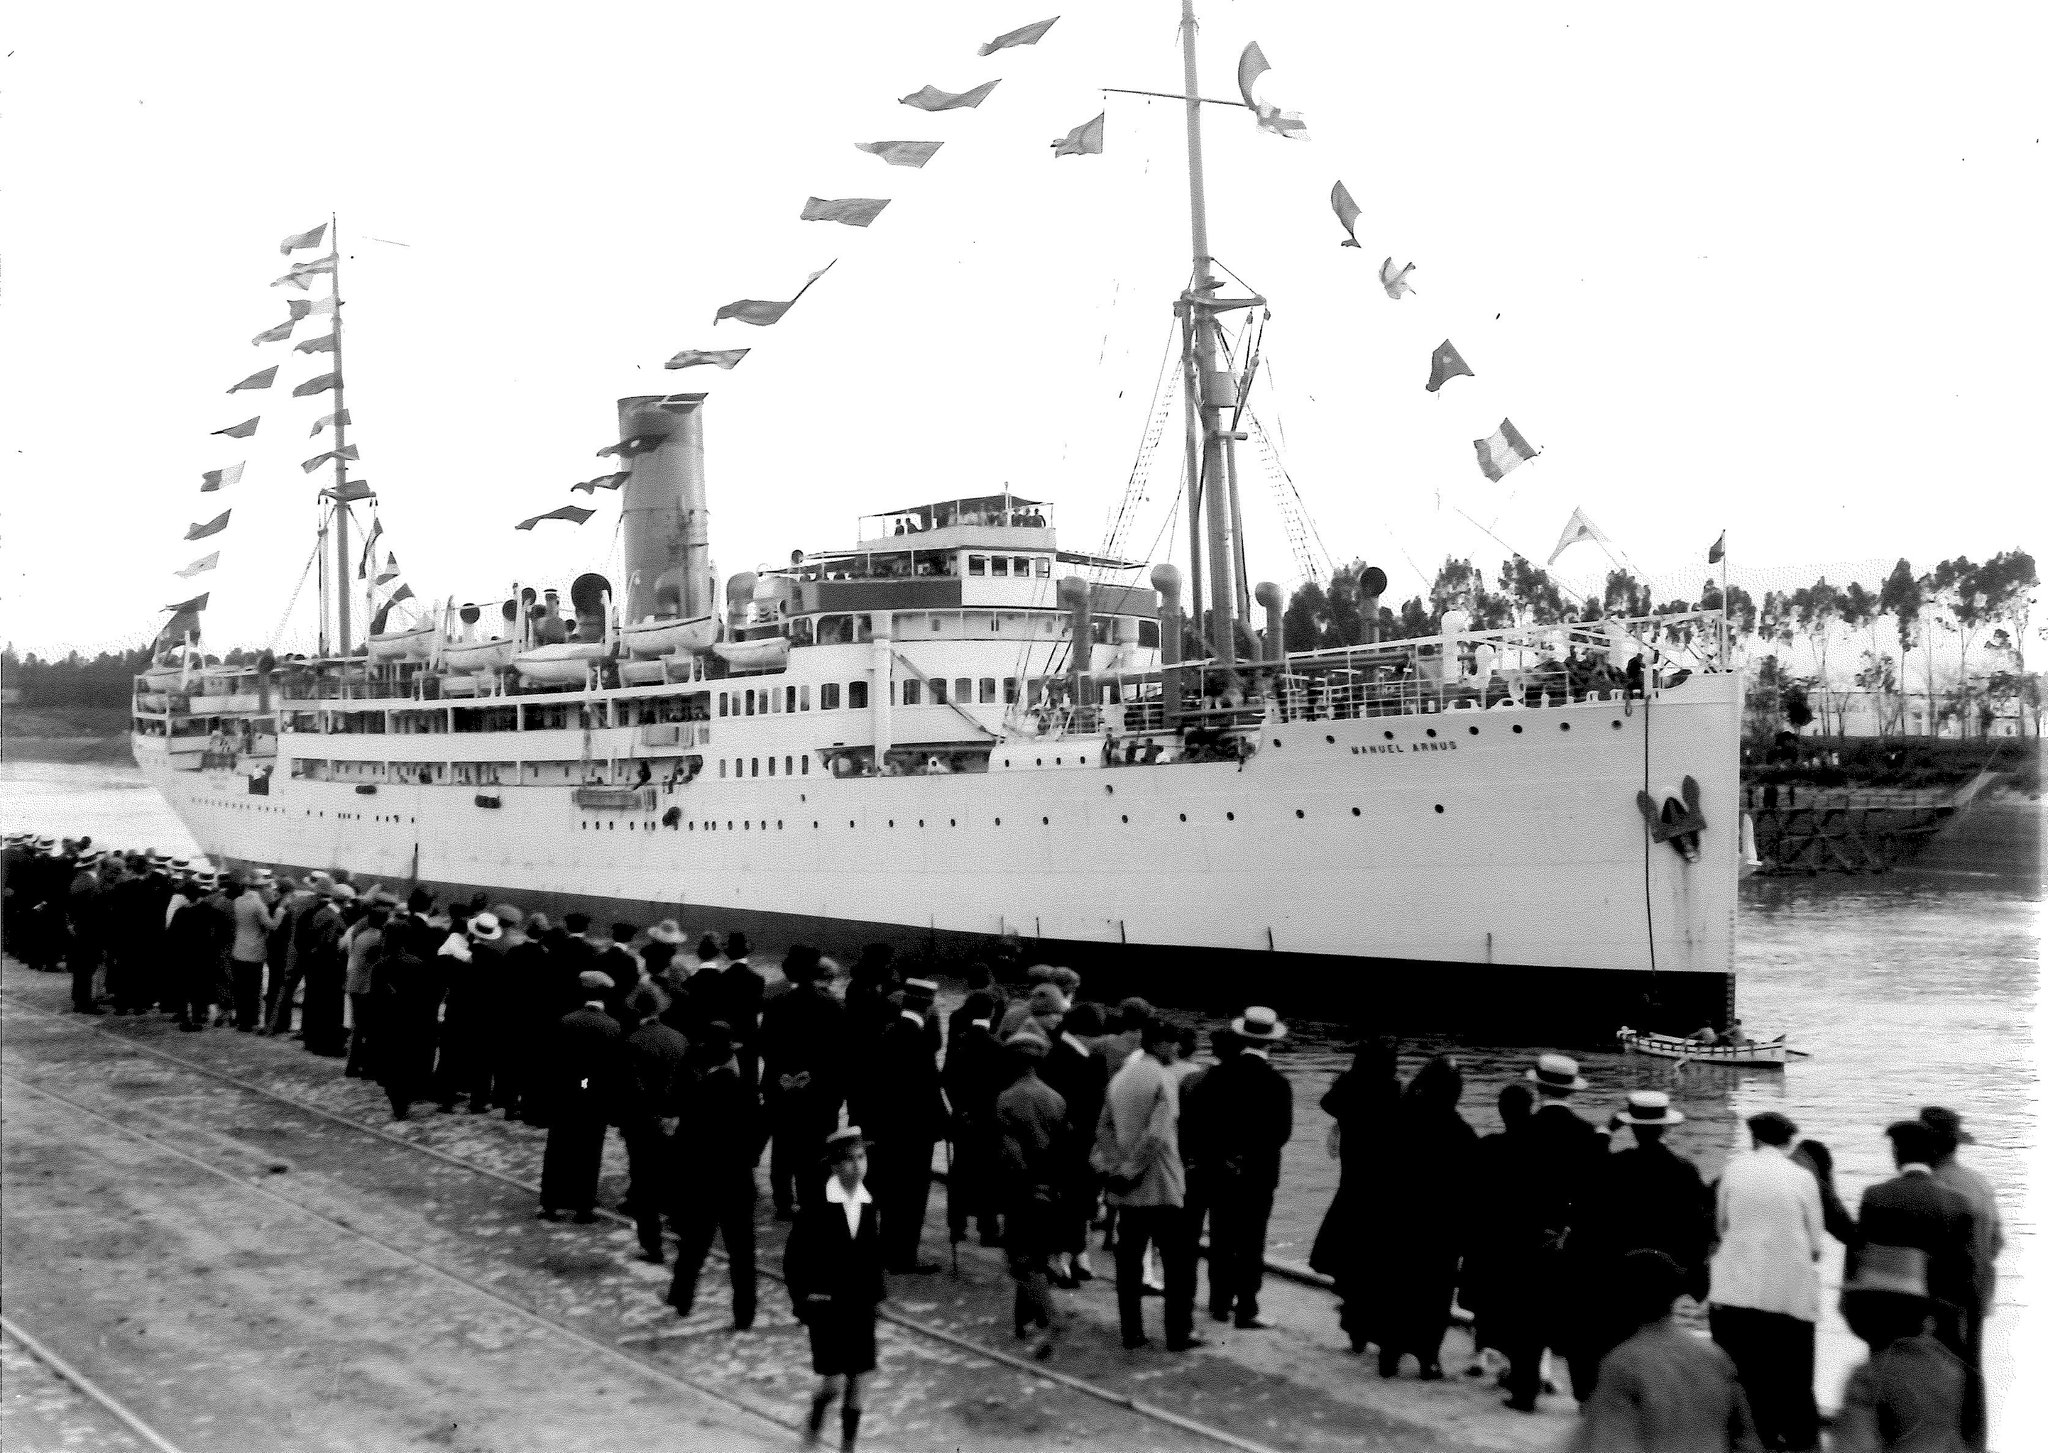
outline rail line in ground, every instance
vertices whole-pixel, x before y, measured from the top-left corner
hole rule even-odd
[[[117,1421],[124,1430],[158,1453],[184,1453],[181,1449],[159,1433],[114,1397],[6,1315],[0,1312],[0,1330],[31,1356],[45,1365],[56,1376],[73,1387]]]
[[[218,1167],[46,1087],[5,1072],[0,1078],[59,1102],[193,1164],[254,1194],[279,1202],[497,1302],[522,1317],[657,1378],[706,1396],[792,1432],[796,1426],[712,1388],[672,1373],[622,1348],[658,1340],[642,1334],[621,1345],[602,1342],[530,1309],[485,1285]],[[1278,1453],[1266,1445],[1038,1362],[1001,1351],[883,1305],[880,1318],[912,1334],[1124,1410],[1139,1417],[1244,1453]],[[477,1175],[537,1195],[538,1184],[390,1133],[380,1128],[95,1024],[80,1025],[64,1016],[26,1003],[13,993],[0,993],[7,1008],[62,1028],[96,1034],[128,1049],[223,1082],[249,1093]],[[763,1257],[757,1270],[778,1282],[784,1279],[778,1265]],[[595,1214],[617,1224],[632,1226],[631,1218],[601,1207]],[[153,1110],[158,1117],[205,1135],[205,1128]]]

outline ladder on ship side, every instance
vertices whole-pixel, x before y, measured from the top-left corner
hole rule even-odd
[[[1099,554],[1106,559],[1119,559],[1138,517],[1140,507],[1148,500],[1155,454],[1176,411],[1180,384],[1180,370],[1170,366],[1173,360],[1169,352],[1166,366],[1162,367],[1160,380],[1155,387],[1154,399],[1132,470]],[[1094,567],[1089,574],[1097,581],[1106,577],[1104,567]]]
[[[1248,406],[1244,416],[1266,473],[1271,491],[1280,515],[1291,555],[1302,582],[1326,580],[1333,569],[1333,563],[1295,486],[1262,423]]]

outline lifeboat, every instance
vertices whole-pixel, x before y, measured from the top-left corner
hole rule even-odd
[[[736,670],[751,671],[769,671],[782,669],[787,664],[790,648],[789,638],[778,634],[749,640],[719,642],[712,645],[711,650]]]
[[[433,653],[437,629],[432,623],[421,625],[408,630],[379,633],[368,637],[367,648],[369,660],[381,662],[428,659]]]
[[[590,664],[605,657],[605,645],[601,642],[569,642],[541,646],[516,655],[511,663],[525,683],[539,685],[582,685],[589,679]]]
[[[621,643],[632,656],[642,659],[652,659],[673,654],[699,653],[713,644],[717,630],[716,618],[708,614],[694,619],[648,619],[636,624],[623,624],[619,629]]]
[[[503,639],[450,641],[441,646],[441,663],[452,672],[470,673],[493,670],[511,665],[518,652],[517,641]]]

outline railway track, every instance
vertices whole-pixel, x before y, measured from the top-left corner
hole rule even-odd
[[[51,1099],[126,1137],[136,1138],[238,1187],[251,1196],[274,1202],[415,1265],[420,1271],[493,1301],[520,1318],[658,1382],[714,1400],[750,1418],[759,1418],[788,1433],[797,1431],[795,1423],[747,1400],[736,1399],[716,1386],[661,1365],[657,1350],[665,1334],[639,1334],[608,1342],[589,1335],[494,1289],[480,1280],[245,1177],[135,1125],[118,1120],[63,1092],[9,1071],[0,1076],[9,1086]],[[1277,1453],[1269,1445],[1080,1376],[1002,1351],[885,1304],[881,1319],[908,1334],[989,1366],[1078,1394],[1185,1439],[1251,1453]],[[4,993],[0,998],[9,1015],[18,1014],[55,1029],[101,1037],[133,1053],[153,1058],[282,1107],[487,1180],[538,1195],[537,1183],[417,1142],[190,1057],[174,1053],[97,1024],[82,1024]],[[148,1118],[182,1128],[203,1142],[219,1134],[197,1122],[152,1109]],[[758,1266],[762,1275],[781,1281],[780,1264],[765,1255]],[[619,1213],[600,1209],[599,1217],[621,1226],[632,1223]]]
[[[0,1332],[48,1369],[58,1379],[78,1391],[143,1447],[162,1453],[185,1453],[180,1447],[170,1441],[105,1389],[78,1370],[5,1314],[0,1314]]]

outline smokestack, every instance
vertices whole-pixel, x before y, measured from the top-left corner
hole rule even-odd
[[[1274,662],[1282,660],[1286,653],[1284,618],[1284,599],[1280,588],[1275,582],[1259,582],[1253,592],[1255,601],[1265,610],[1265,659]]]
[[[577,623],[577,639],[584,642],[599,641],[606,637],[605,605],[611,590],[610,582],[602,575],[593,572],[580,575],[571,584],[570,597]]]
[[[625,620],[636,623],[649,615],[693,619],[713,613],[717,588],[709,560],[707,495],[704,477],[702,407],[707,394],[627,397],[618,401],[619,438],[656,436],[668,442],[633,459],[622,492],[622,537],[625,580]]]
[[[1072,699],[1075,706],[1088,705],[1086,675],[1092,663],[1093,634],[1092,625],[1092,606],[1088,581],[1078,574],[1061,578],[1057,592],[1058,600],[1070,615],[1071,637],[1069,660],[1069,675]]]
[[[1182,576],[1177,566],[1163,562],[1151,571],[1151,581],[1160,598],[1159,619],[1163,706],[1167,720],[1177,715],[1181,707],[1180,672],[1176,669],[1182,657],[1183,631],[1181,602]]]
[[[1379,623],[1380,601],[1388,583],[1385,572],[1377,567],[1368,567],[1358,576],[1358,588],[1361,598],[1360,603],[1365,625],[1365,640],[1369,645],[1379,641]]]

